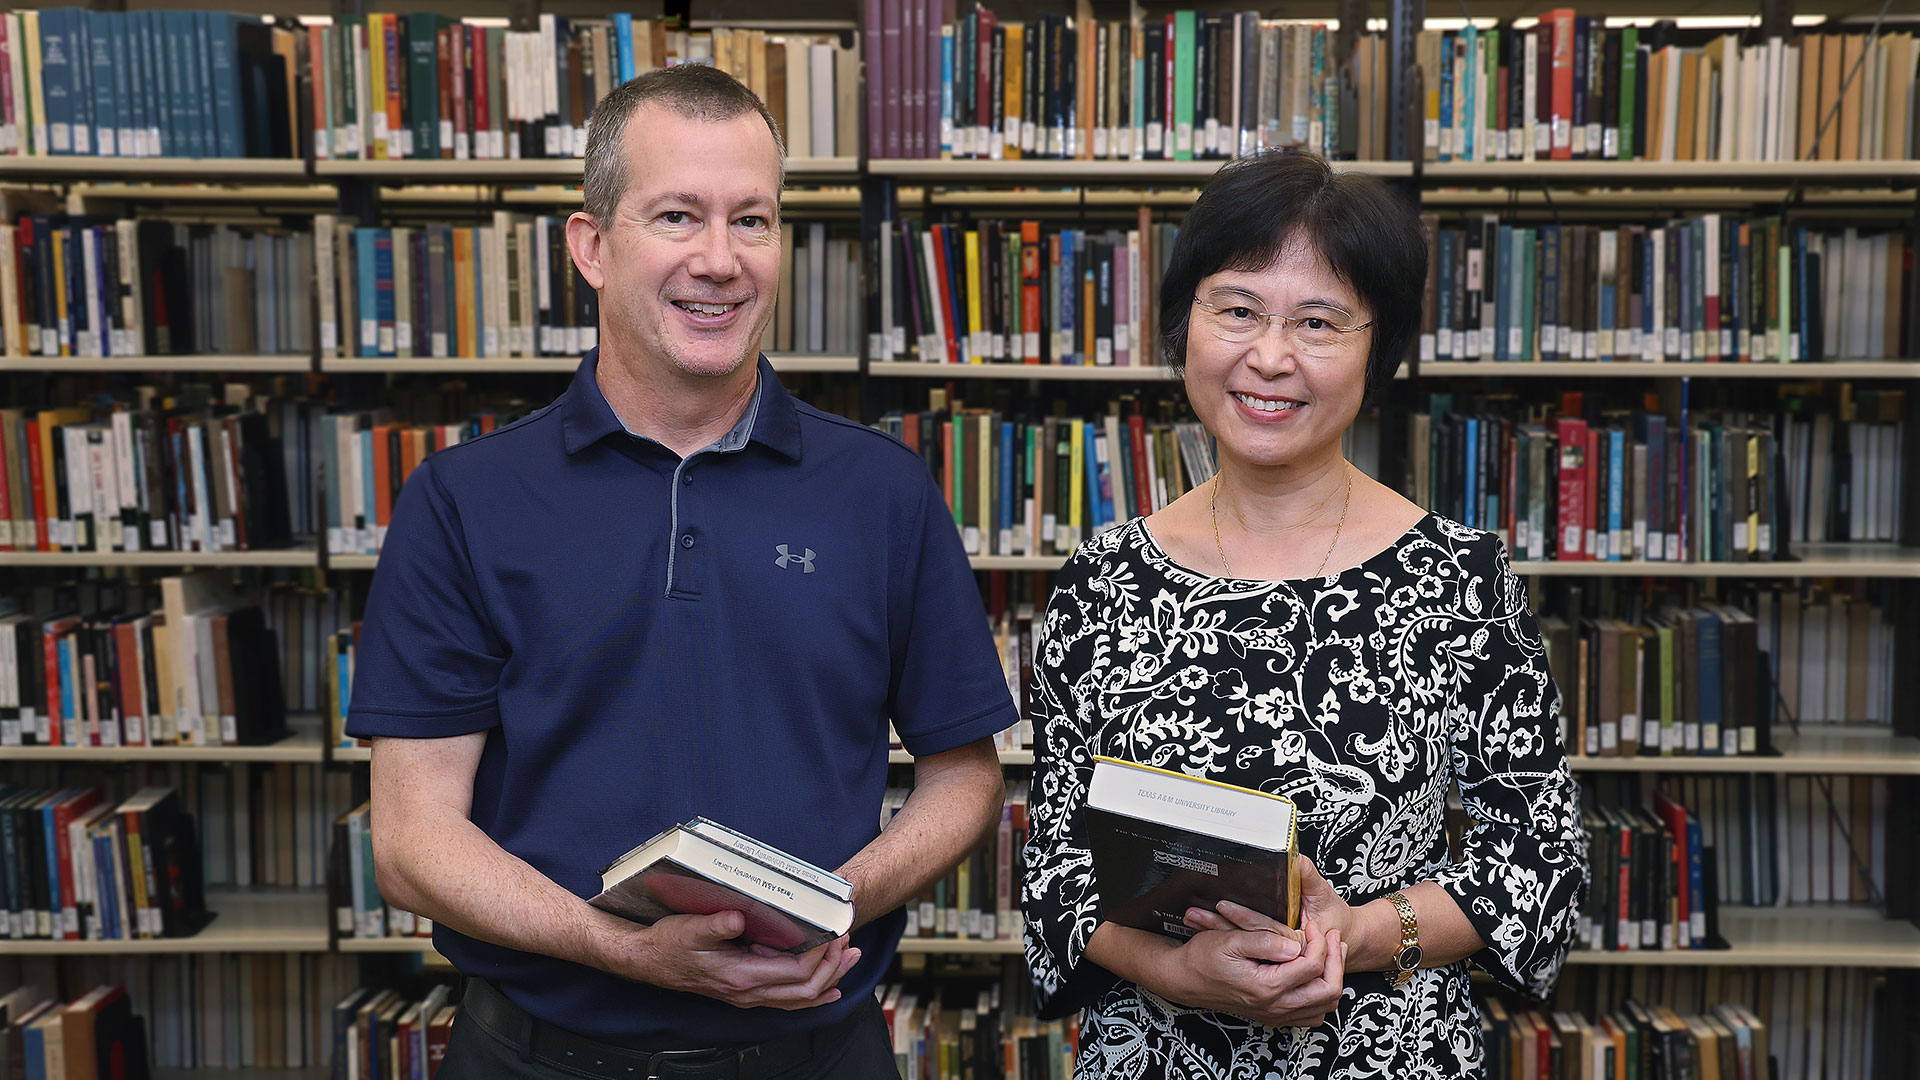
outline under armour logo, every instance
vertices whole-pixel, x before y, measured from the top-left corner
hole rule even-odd
[[[776,566],[784,569],[795,563],[802,565],[804,573],[810,574],[816,571],[813,562],[817,554],[810,548],[804,549],[804,555],[795,555],[790,553],[786,544],[781,544],[776,547],[779,556],[776,560]]]

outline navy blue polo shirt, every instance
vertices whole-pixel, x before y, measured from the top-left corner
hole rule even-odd
[[[351,735],[432,738],[486,731],[471,818],[495,842],[584,899],[600,891],[600,868],[670,825],[701,814],[829,868],[839,866],[876,836],[887,767],[889,719],[913,754],[937,754],[992,735],[1017,721],[978,591],[951,516],[921,459],[889,436],[793,400],[762,357],[755,398],[732,435],[684,459],[623,427],[595,383],[596,349],[555,403],[515,423],[427,458],[403,489],[369,594],[347,729]],[[897,910],[853,935],[864,957],[841,983],[842,1000],[814,1011],[745,1010],[435,929],[435,946],[465,974],[487,978],[532,1015],[599,1040],[747,1041],[808,1029],[848,1014],[887,969],[905,919]]]

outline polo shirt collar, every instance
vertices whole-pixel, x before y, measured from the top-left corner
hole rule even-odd
[[[799,461],[801,453],[800,425],[796,403],[777,377],[765,355],[757,357],[758,383],[754,399],[735,427],[717,442],[713,449],[727,451],[740,449],[748,441],[756,442],[791,460]],[[627,431],[597,385],[596,373],[599,354],[598,346],[585,355],[561,404],[565,452],[572,455],[608,436]]]

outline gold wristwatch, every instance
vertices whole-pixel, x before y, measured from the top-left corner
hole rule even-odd
[[[1394,958],[1396,973],[1393,985],[1395,989],[1403,988],[1409,983],[1422,958],[1422,951],[1418,941],[1418,929],[1415,909],[1409,899],[1402,892],[1395,892],[1388,897],[1398,913],[1401,926],[1401,946]]]

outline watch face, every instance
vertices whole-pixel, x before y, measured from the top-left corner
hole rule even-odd
[[[1396,956],[1396,964],[1401,970],[1408,971],[1416,969],[1419,965],[1422,955],[1421,947],[1417,944],[1405,945]]]

